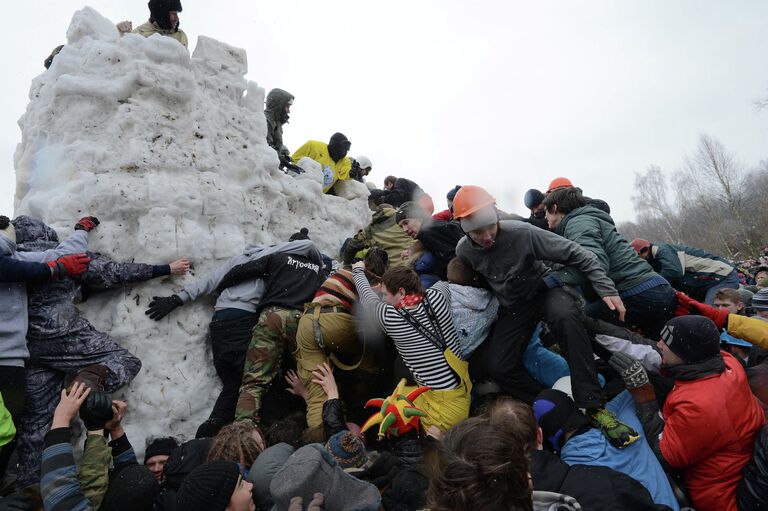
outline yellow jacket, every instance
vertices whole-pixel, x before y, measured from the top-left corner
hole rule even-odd
[[[149,37],[156,33],[174,38],[187,48],[188,46],[188,40],[186,34],[181,30],[173,31],[163,30],[149,20],[132,31],[145,37]]]
[[[732,314],[728,315],[727,333],[737,338],[742,339],[754,345],[764,349],[768,349],[768,322],[756,318]]]
[[[292,156],[293,163],[296,164],[302,157],[308,157],[320,164],[323,172],[323,189],[324,193],[328,192],[338,180],[350,180],[351,162],[349,158],[345,157],[334,163],[329,154],[327,144],[319,141],[308,141],[294,152]]]

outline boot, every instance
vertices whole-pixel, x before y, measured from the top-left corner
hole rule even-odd
[[[587,416],[591,423],[595,428],[600,429],[611,445],[619,449],[627,446],[639,439],[639,435],[633,428],[622,422],[611,412],[604,408],[600,407],[595,409],[587,410]]]
[[[78,373],[68,386],[67,389],[69,391],[75,383],[83,383],[93,391],[104,391],[104,383],[109,370],[106,366],[99,364],[93,364],[80,369]]]

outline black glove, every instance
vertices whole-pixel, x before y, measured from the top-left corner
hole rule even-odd
[[[177,308],[183,305],[183,302],[178,295],[175,294],[168,297],[161,297],[155,296],[149,304],[148,308],[145,312],[152,320],[158,321]]]
[[[84,424],[87,431],[103,430],[106,423],[113,418],[112,401],[110,397],[105,393],[101,391],[92,391],[81,407],[79,413],[80,417]]]
[[[75,224],[74,229],[77,230],[83,230],[89,232],[101,223],[99,221],[95,216],[87,216],[82,218]]]

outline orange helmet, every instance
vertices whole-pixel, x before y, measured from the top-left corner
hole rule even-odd
[[[481,187],[472,185],[464,185],[456,194],[453,203],[453,215],[455,219],[459,219],[464,218],[485,207],[491,205],[495,205],[496,201],[486,190]]]
[[[551,181],[548,188],[546,193],[549,193],[555,189],[560,188],[569,188],[574,187],[572,183],[568,178],[562,177],[557,177]]]
[[[631,248],[632,246],[639,255],[643,253],[650,248],[651,244],[649,241],[642,239],[637,238],[633,240],[630,244]]]

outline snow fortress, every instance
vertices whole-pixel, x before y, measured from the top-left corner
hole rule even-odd
[[[294,179],[278,169],[277,153],[266,144],[266,122],[263,114],[264,90],[246,79],[246,52],[201,35],[192,55],[174,39],[161,36],[119,35],[113,23],[87,7],[75,13],[67,33],[67,43],[50,68],[32,82],[28,108],[19,122],[23,135],[15,155],[17,182],[15,213],[39,217],[57,229],[61,237],[68,236],[75,221],[85,215],[96,215],[102,223],[91,235],[90,250],[106,253],[116,260],[163,264],[184,255],[191,260],[198,278],[250,245],[284,241],[303,226],[325,254],[335,257],[344,238],[370,222],[365,185],[345,181],[344,198],[322,194],[322,174],[314,168]],[[118,395],[130,404],[125,427],[138,452],[143,452],[145,436],[171,434],[189,439],[208,413],[220,389],[206,337],[214,300],[201,300],[177,310],[157,324],[143,314],[152,296],[171,294],[196,275],[161,279],[91,298],[81,306],[87,318],[142,359],[143,369],[133,383]]]

